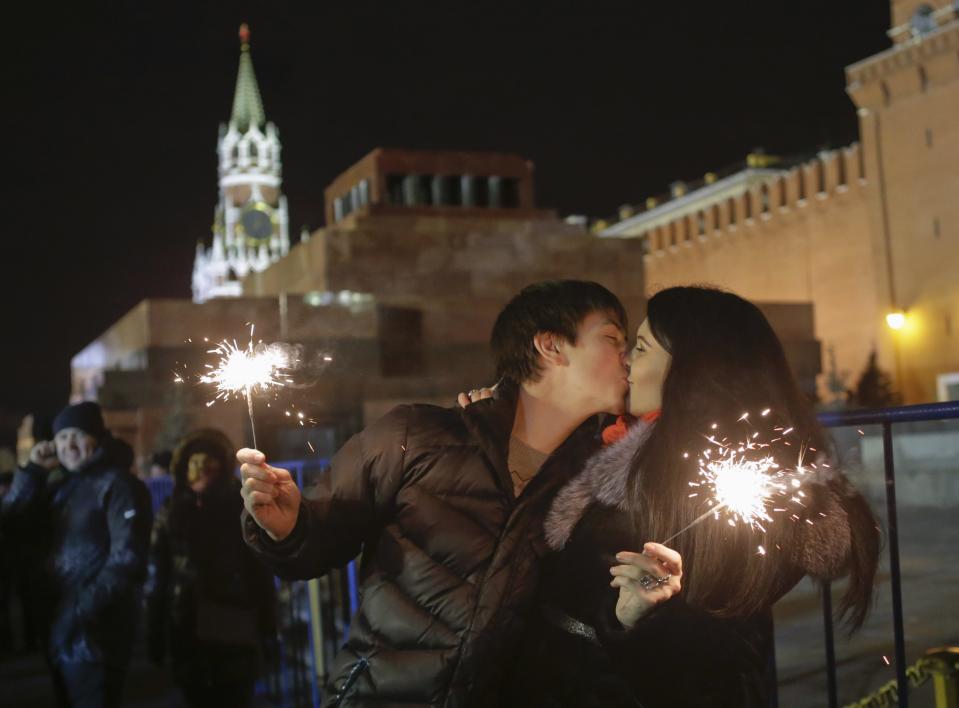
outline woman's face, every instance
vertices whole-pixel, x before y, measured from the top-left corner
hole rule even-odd
[[[191,455],[188,461],[187,481],[192,490],[200,495],[218,475],[220,470],[220,466],[218,460],[204,452],[198,452]]]
[[[635,417],[660,409],[662,404],[662,390],[671,359],[670,355],[653,337],[647,318],[638,328],[635,346],[630,354],[629,395],[629,413]]]

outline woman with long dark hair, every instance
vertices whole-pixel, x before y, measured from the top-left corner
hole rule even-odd
[[[766,706],[770,689],[767,669],[772,651],[771,606],[807,575],[823,581],[850,576],[839,610],[851,630],[860,627],[869,609],[880,544],[878,525],[865,500],[828,459],[829,444],[789,367],[781,344],[758,307],[733,294],[705,287],[673,287],[652,296],[630,360],[630,412],[636,424],[605,431],[611,442],[557,495],[547,519],[540,606],[508,686],[507,700],[515,706]],[[732,441],[755,430],[768,438],[788,430],[794,445],[777,444],[765,449],[785,469],[796,468],[800,447],[806,447],[806,470],[796,501],[785,500],[762,530],[709,518],[686,529],[665,546],[655,541],[665,541],[697,519],[706,508],[689,485],[700,482],[696,460],[714,426]]]

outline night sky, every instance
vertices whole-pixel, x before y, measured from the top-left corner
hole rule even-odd
[[[6,286],[1,309],[6,332],[0,414],[60,408],[69,391],[69,358],[146,297],[188,297],[196,240],[208,236],[217,197],[215,150],[218,124],[229,117],[239,52],[237,29],[242,20],[251,24],[253,59],[267,115],[279,127],[294,241],[304,223],[316,228],[323,223],[323,187],[374,146],[498,150],[518,153],[536,162],[537,205],[567,213],[607,216],[623,203],[639,203],[677,179],[692,180],[737,161],[756,146],[787,156],[856,140],[856,113],[844,90],[844,66],[887,48],[888,3],[814,0],[790,3],[734,2],[436,2],[190,3],[129,0],[124,3],[18,3],[19,16],[6,16],[2,52],[4,203],[3,263]]]

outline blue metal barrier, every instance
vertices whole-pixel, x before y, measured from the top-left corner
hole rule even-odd
[[[899,708],[908,708],[908,693],[909,685],[906,673],[906,662],[899,548],[899,532],[896,496],[892,425],[898,423],[959,419],[959,402],[935,403],[880,409],[843,411],[820,414],[819,419],[822,425],[831,428],[864,425],[880,425],[882,429],[885,493],[890,563],[890,575],[898,698]],[[822,597],[826,645],[828,696],[830,708],[838,707],[838,698],[831,598],[829,584],[825,583]]]
[[[906,677],[906,664],[899,548],[899,529],[897,513],[892,426],[898,423],[959,419],[959,401],[939,404],[928,404],[871,410],[860,410],[824,413],[819,415],[819,422],[827,428],[848,427],[866,425],[879,425],[882,429],[887,527],[888,531],[887,545],[889,550],[896,667],[898,686],[898,705],[902,708],[908,707],[908,681]],[[832,708],[838,706],[838,694],[834,634],[830,586],[827,582],[822,589],[822,598],[827,674],[828,705]],[[289,470],[302,490],[306,480],[304,474],[307,465],[315,469],[326,468],[329,460],[293,460],[272,464]],[[351,618],[357,610],[359,599],[356,563],[352,561],[346,568],[346,602]],[[289,691],[297,692],[295,686],[291,687],[287,676],[292,674],[295,683],[296,672],[289,674],[286,665],[290,652],[281,647],[281,681],[284,705],[289,705]],[[308,638],[310,662],[315,666],[310,673],[310,697],[315,708],[319,708],[320,692],[316,680],[316,656],[311,642]],[[322,621],[322,617],[314,619],[312,609],[307,602],[308,622]],[[348,629],[348,623],[344,629],[344,640]]]

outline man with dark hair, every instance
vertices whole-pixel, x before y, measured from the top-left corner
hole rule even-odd
[[[303,499],[288,471],[268,465],[262,452],[243,448],[236,455],[242,465],[245,539],[279,576],[292,579],[319,576],[363,553],[361,573],[362,599],[347,642],[331,670],[328,706],[381,706],[389,704],[428,706],[497,706],[499,684],[532,597],[544,548],[542,520],[554,494],[596,448],[597,413],[620,413],[627,386],[624,362],[626,321],[622,306],[612,294],[597,283],[560,281],[529,286],[510,302],[497,319],[492,340],[497,370],[503,378],[494,397],[463,409],[416,405],[400,406],[346,443],[309,499]]]
[[[2,500],[3,530],[39,543],[42,551],[36,561],[42,566],[46,621],[44,643],[58,701],[63,706],[120,706],[124,677],[131,653],[138,611],[140,586],[145,578],[149,535],[152,516],[141,485],[130,472],[131,453],[114,439],[105,427],[99,406],[91,401],[65,407],[53,422],[54,441],[39,441],[31,451],[28,464],[17,472],[11,492]]]

